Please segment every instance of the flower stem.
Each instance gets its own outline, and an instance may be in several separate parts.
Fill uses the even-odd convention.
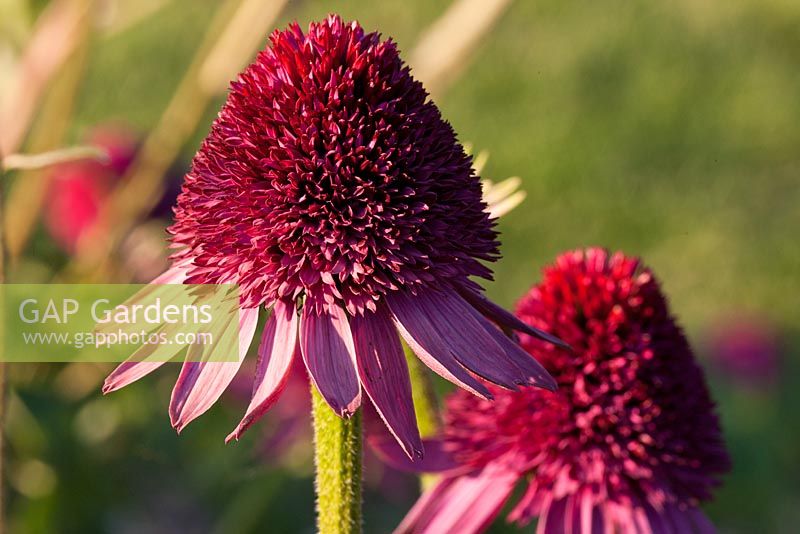
[[[438,436],[441,428],[441,420],[438,408],[438,401],[428,369],[416,356],[408,346],[404,347],[412,388],[412,394],[417,422],[420,434],[424,438]],[[436,475],[424,474],[420,476],[420,486],[423,491],[433,486],[437,479]]]
[[[438,403],[433,384],[430,379],[427,368],[413,353],[408,347],[404,347],[412,386],[412,394],[419,431],[422,437],[432,437],[437,435],[441,427],[441,422],[438,410]]]
[[[316,475],[317,513],[317,529],[320,534],[347,534],[360,533],[362,528],[362,427],[360,410],[349,419],[343,419],[337,416],[312,384],[312,394]]]

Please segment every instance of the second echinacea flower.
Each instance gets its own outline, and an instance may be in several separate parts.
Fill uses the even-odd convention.
[[[423,495],[399,527],[397,533],[472,533],[484,531],[501,511],[519,482],[524,482],[524,492],[507,517],[521,526],[538,517],[537,533],[619,534],[713,532],[713,527],[698,505],[707,499],[730,464],[715,410],[701,370],[685,337],[669,311],[667,303],[653,274],[636,259],[595,248],[563,254],[544,274],[544,279],[519,302],[518,317],[568,341],[574,350],[570,352],[543,345],[535,338],[523,337],[523,346],[542,360],[560,385],[556,393],[528,388],[516,393],[492,389],[498,395],[493,403],[456,392],[448,400],[443,442],[431,444],[424,464],[409,464],[389,442],[375,442],[393,464],[407,468],[445,471],[442,481]]]
[[[470,277],[491,278],[487,263],[498,258],[496,233],[481,196],[481,185],[453,131],[399,57],[395,44],[333,15],[304,33],[297,25],[272,35],[271,44],[239,77],[184,181],[173,226],[174,266],[158,282],[203,284],[236,283],[241,287],[240,346],[245,350],[252,340],[260,307],[272,308],[261,342],[252,399],[246,414],[229,439],[237,438],[272,405],[284,388],[292,361],[301,356],[315,387],[337,415],[349,418],[359,407],[365,392],[408,456],[422,456],[422,445],[415,421],[410,382],[397,330],[421,360],[443,377],[482,398],[492,398],[491,392],[475,375],[509,390],[526,385],[556,387],[548,373],[499,329],[520,330],[559,344],[558,340],[524,324],[488,300]],[[169,416],[179,430],[217,401],[238,370],[244,350],[237,362],[186,362],[173,392]],[[119,389],[157,367],[127,361],[106,380],[105,392]]]

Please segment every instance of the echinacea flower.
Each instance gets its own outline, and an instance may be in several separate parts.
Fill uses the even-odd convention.
[[[100,149],[108,155],[106,161],[88,160],[72,161],[56,165],[49,171],[50,183],[44,202],[44,225],[50,235],[59,247],[69,253],[74,253],[81,239],[98,221],[101,211],[108,201],[111,194],[129,168],[137,153],[139,140],[135,132],[121,124],[96,126],[85,139],[86,144]],[[177,196],[179,185],[178,174],[171,168],[165,179],[166,191],[161,195],[157,207],[149,214],[151,218],[166,218],[172,215],[171,208]]]
[[[711,329],[708,335],[708,353],[711,365],[724,377],[736,384],[752,390],[767,390],[777,382],[781,371],[781,363],[780,337],[776,328],[763,318],[742,315],[719,320]]]
[[[423,455],[412,403],[409,377],[397,330],[426,364],[445,378],[485,399],[493,395],[472,373],[509,390],[532,384],[551,388],[555,385],[544,369],[495,326],[559,341],[525,324],[486,299],[470,277],[491,277],[487,263],[498,257],[496,234],[481,197],[481,186],[455,133],[401,60],[395,44],[333,15],[304,32],[296,24],[271,36],[271,45],[239,76],[186,176],[172,228],[175,265],[157,282],[201,284],[238,283],[241,291],[239,362],[186,362],[173,392],[170,408],[171,423],[179,430],[210,407],[230,383],[254,334],[260,307],[272,308],[260,345],[252,400],[243,419],[228,439],[236,439],[272,405],[284,388],[293,359],[302,357],[313,385],[336,413],[347,418],[359,408],[365,392],[409,457]],[[152,363],[125,362],[106,381],[105,392],[122,387],[158,366]]]
[[[398,532],[467,534],[484,530],[499,513],[520,480],[526,485],[521,498],[513,506],[507,519],[523,525],[538,517],[537,533],[663,533],[712,532],[713,527],[697,505],[708,498],[720,475],[729,469],[729,460],[704,376],[652,273],[636,259],[595,249],[566,253],[545,271],[542,283],[532,288],[517,306],[519,319],[570,342],[573,352],[555,348],[523,335],[523,347],[540,358],[560,386],[555,392],[526,388],[519,392],[505,392],[493,387],[494,403],[457,392],[448,399],[442,448],[451,460],[440,460],[437,469],[447,468],[442,480],[422,496],[400,526]],[[384,453],[397,462],[403,459],[384,442]]]
[[[87,139],[88,143],[104,150],[108,156],[107,161],[103,162],[93,160],[77,161],[59,164],[51,170],[50,186],[45,197],[44,216],[45,227],[56,243],[67,252],[74,252],[80,239],[88,229],[96,223],[101,208],[118,180],[132,160],[136,149],[136,137],[125,129],[120,127],[99,127]]]

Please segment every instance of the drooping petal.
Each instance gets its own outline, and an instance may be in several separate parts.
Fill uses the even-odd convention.
[[[516,389],[516,385],[544,385],[549,389],[555,389],[555,383],[543,367],[514,343],[506,338],[451,289],[437,294],[438,306],[427,305],[428,316],[445,338],[452,339],[454,344],[454,355],[464,366],[485,379],[509,389]]]
[[[148,361],[144,360],[136,353],[118,366],[105,380],[102,389],[103,394],[107,394],[122,388],[136,381],[154,371],[164,364],[166,361]],[[150,347],[150,345],[144,345],[144,347]]]
[[[395,328],[387,311],[384,306],[379,306],[375,312],[353,317],[350,322],[356,357],[358,374],[362,385],[382,418],[407,455],[412,458],[421,458],[423,454],[423,447],[417,424],[412,397],[411,384],[405,357]]]
[[[533,385],[554,391],[557,389],[557,383],[554,379],[540,363],[517,344],[506,336],[493,325],[484,323],[484,327],[494,340],[503,350],[507,358],[512,361],[521,369],[525,376],[530,378],[529,384]]]
[[[539,518],[537,525],[536,534],[562,534],[565,530],[566,518],[566,499],[553,499],[545,509]]]
[[[689,511],[689,514],[696,530],[697,534],[716,534],[716,529],[709,519],[702,510],[698,508],[695,508]]]
[[[415,296],[410,295],[402,291],[396,291],[387,295],[386,300],[392,313],[395,324],[402,336],[417,356],[429,367],[435,372],[447,380],[483,398],[491,399],[492,395],[487,388],[471,375],[466,370],[456,359],[451,352],[449,345],[436,330],[426,317],[420,299],[426,298],[422,292]]]
[[[371,448],[382,461],[397,470],[414,473],[424,472],[429,473],[446,473],[450,476],[454,472],[461,472],[466,468],[460,464],[445,450],[443,441],[439,439],[424,439],[423,444],[425,453],[423,458],[411,460],[407,454],[399,445],[397,441],[386,436],[368,436],[367,441]]]
[[[675,505],[667,505],[664,512],[672,525],[673,530],[678,534],[686,532],[694,532],[693,527],[688,514],[680,509]]]
[[[498,324],[509,329],[520,331],[535,337],[542,339],[567,350],[571,350],[571,347],[566,343],[558,338],[539,329],[533,327],[523,322],[514,315],[491,301],[483,295],[476,292],[468,288],[457,287],[459,294],[470,304],[484,315]]]
[[[300,343],[302,355],[312,381],[322,396],[335,412],[343,417],[350,417],[361,404],[361,391],[356,368],[356,359],[352,336],[345,311],[337,305],[331,305],[328,310],[316,311],[313,306],[304,306],[300,324]]]
[[[208,359],[199,362],[197,358],[188,357],[183,366],[181,372],[172,392],[169,410],[172,426],[179,432],[191,421],[204,413],[216,402],[235,376],[252,341],[258,321],[258,308],[247,308],[239,310],[238,331],[239,343],[237,360],[232,362],[224,361],[207,361],[213,358],[216,351],[227,350],[223,343],[224,338],[220,338],[214,345]],[[235,328],[235,322],[231,326]]]
[[[154,371],[167,362],[168,358],[164,350],[165,346],[147,342],[137,349],[131,356],[112,371],[105,380],[102,389],[103,394],[113,392],[134,382]],[[156,333],[165,333],[169,339],[173,338],[173,331],[177,329],[176,325],[167,324],[159,328]],[[168,348],[174,348],[170,356],[175,356],[183,347],[178,344]],[[153,355],[158,351],[158,356]]]
[[[536,378],[526,373],[515,364],[512,358],[506,357],[506,351],[493,338],[489,330],[492,326],[450,288],[443,291],[428,290],[422,291],[410,298],[418,309],[417,320],[428,322],[428,329],[434,331],[446,343],[447,349],[461,365],[485,379],[505,388],[515,390],[521,385],[527,385],[536,382]],[[541,376],[543,369],[538,369],[536,375]]]
[[[489,465],[480,472],[470,476],[463,476],[453,479],[452,483],[446,484],[444,489],[437,492],[437,488],[431,490],[436,497],[426,502],[422,499],[418,504],[425,504],[427,509],[419,509],[415,506],[394,534],[437,534],[448,533],[471,534],[482,532],[496,518],[519,478],[519,474],[496,465]]]
[[[151,281],[150,284],[179,284],[184,282],[188,275],[188,267],[191,263],[191,259],[184,259],[178,262],[177,262],[169,269]]]
[[[235,430],[226,438],[226,442],[238,438],[270,408],[279,397],[286,384],[297,345],[297,330],[298,316],[293,302],[286,302],[279,300],[274,304],[272,313],[265,326],[258,352],[258,358],[252,398],[245,415]]]
[[[393,532],[393,534],[412,534],[421,532],[425,525],[429,523],[438,513],[446,507],[448,493],[451,487],[457,482],[458,478],[445,478],[439,481],[431,488],[423,493],[406,515],[403,520]]]
[[[598,531],[602,528],[602,524],[601,514],[597,506],[594,503],[590,491],[584,491],[579,503],[580,528],[579,532],[582,534],[590,534]]]

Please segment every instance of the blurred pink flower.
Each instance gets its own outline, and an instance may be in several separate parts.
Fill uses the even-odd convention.
[[[769,386],[777,380],[780,370],[780,342],[776,329],[763,320],[754,317],[741,316],[721,321],[711,329],[708,341],[711,364],[725,376],[742,385],[758,388]]]
[[[132,160],[136,150],[137,142],[134,135],[122,127],[102,127],[95,130],[87,139],[87,143],[104,149],[108,154],[108,161],[78,161],[61,164],[51,170],[50,186],[45,198],[44,223],[48,232],[59,246],[69,253],[73,253],[83,233],[95,224],[100,209],[118,180]]]
[[[537,533],[660,533],[713,532],[713,527],[697,505],[710,497],[720,475],[729,469],[729,460],[702,373],[682,332],[672,317],[654,275],[636,259],[595,249],[566,253],[544,272],[544,280],[520,301],[517,315],[527,323],[568,341],[575,351],[564,351],[525,335],[522,346],[540,357],[560,385],[556,393],[529,388],[514,393],[490,387],[496,398],[494,403],[458,392],[449,397],[445,417],[445,431],[438,458],[427,458],[423,468],[445,472],[441,481],[421,497],[396,532],[468,534],[485,530],[499,513],[520,480],[527,487],[507,518],[522,525],[538,517]],[[390,441],[373,439],[380,452],[394,464],[415,470],[421,468],[404,460]]]
[[[496,234],[481,197],[481,186],[455,133],[401,60],[395,44],[333,15],[303,32],[297,24],[271,35],[271,43],[232,85],[229,96],[186,176],[172,228],[175,266],[157,281],[163,283],[238,283],[241,291],[240,360],[232,363],[186,362],[175,387],[170,407],[171,423],[179,430],[210,407],[230,384],[254,335],[260,306],[272,309],[260,343],[252,399],[244,418],[227,439],[236,439],[274,404],[286,385],[292,363],[301,357],[313,384],[338,416],[349,417],[360,407],[365,392],[408,456],[423,455],[412,403],[410,380],[397,329],[425,363],[445,378],[487,399],[492,395],[469,371],[512,390],[526,384],[554,387],[546,371],[484,317],[506,326],[558,341],[523,324],[485,298],[470,276],[491,277],[486,263],[498,257]],[[106,380],[105,392],[118,389],[156,368],[151,364],[126,362]]]

